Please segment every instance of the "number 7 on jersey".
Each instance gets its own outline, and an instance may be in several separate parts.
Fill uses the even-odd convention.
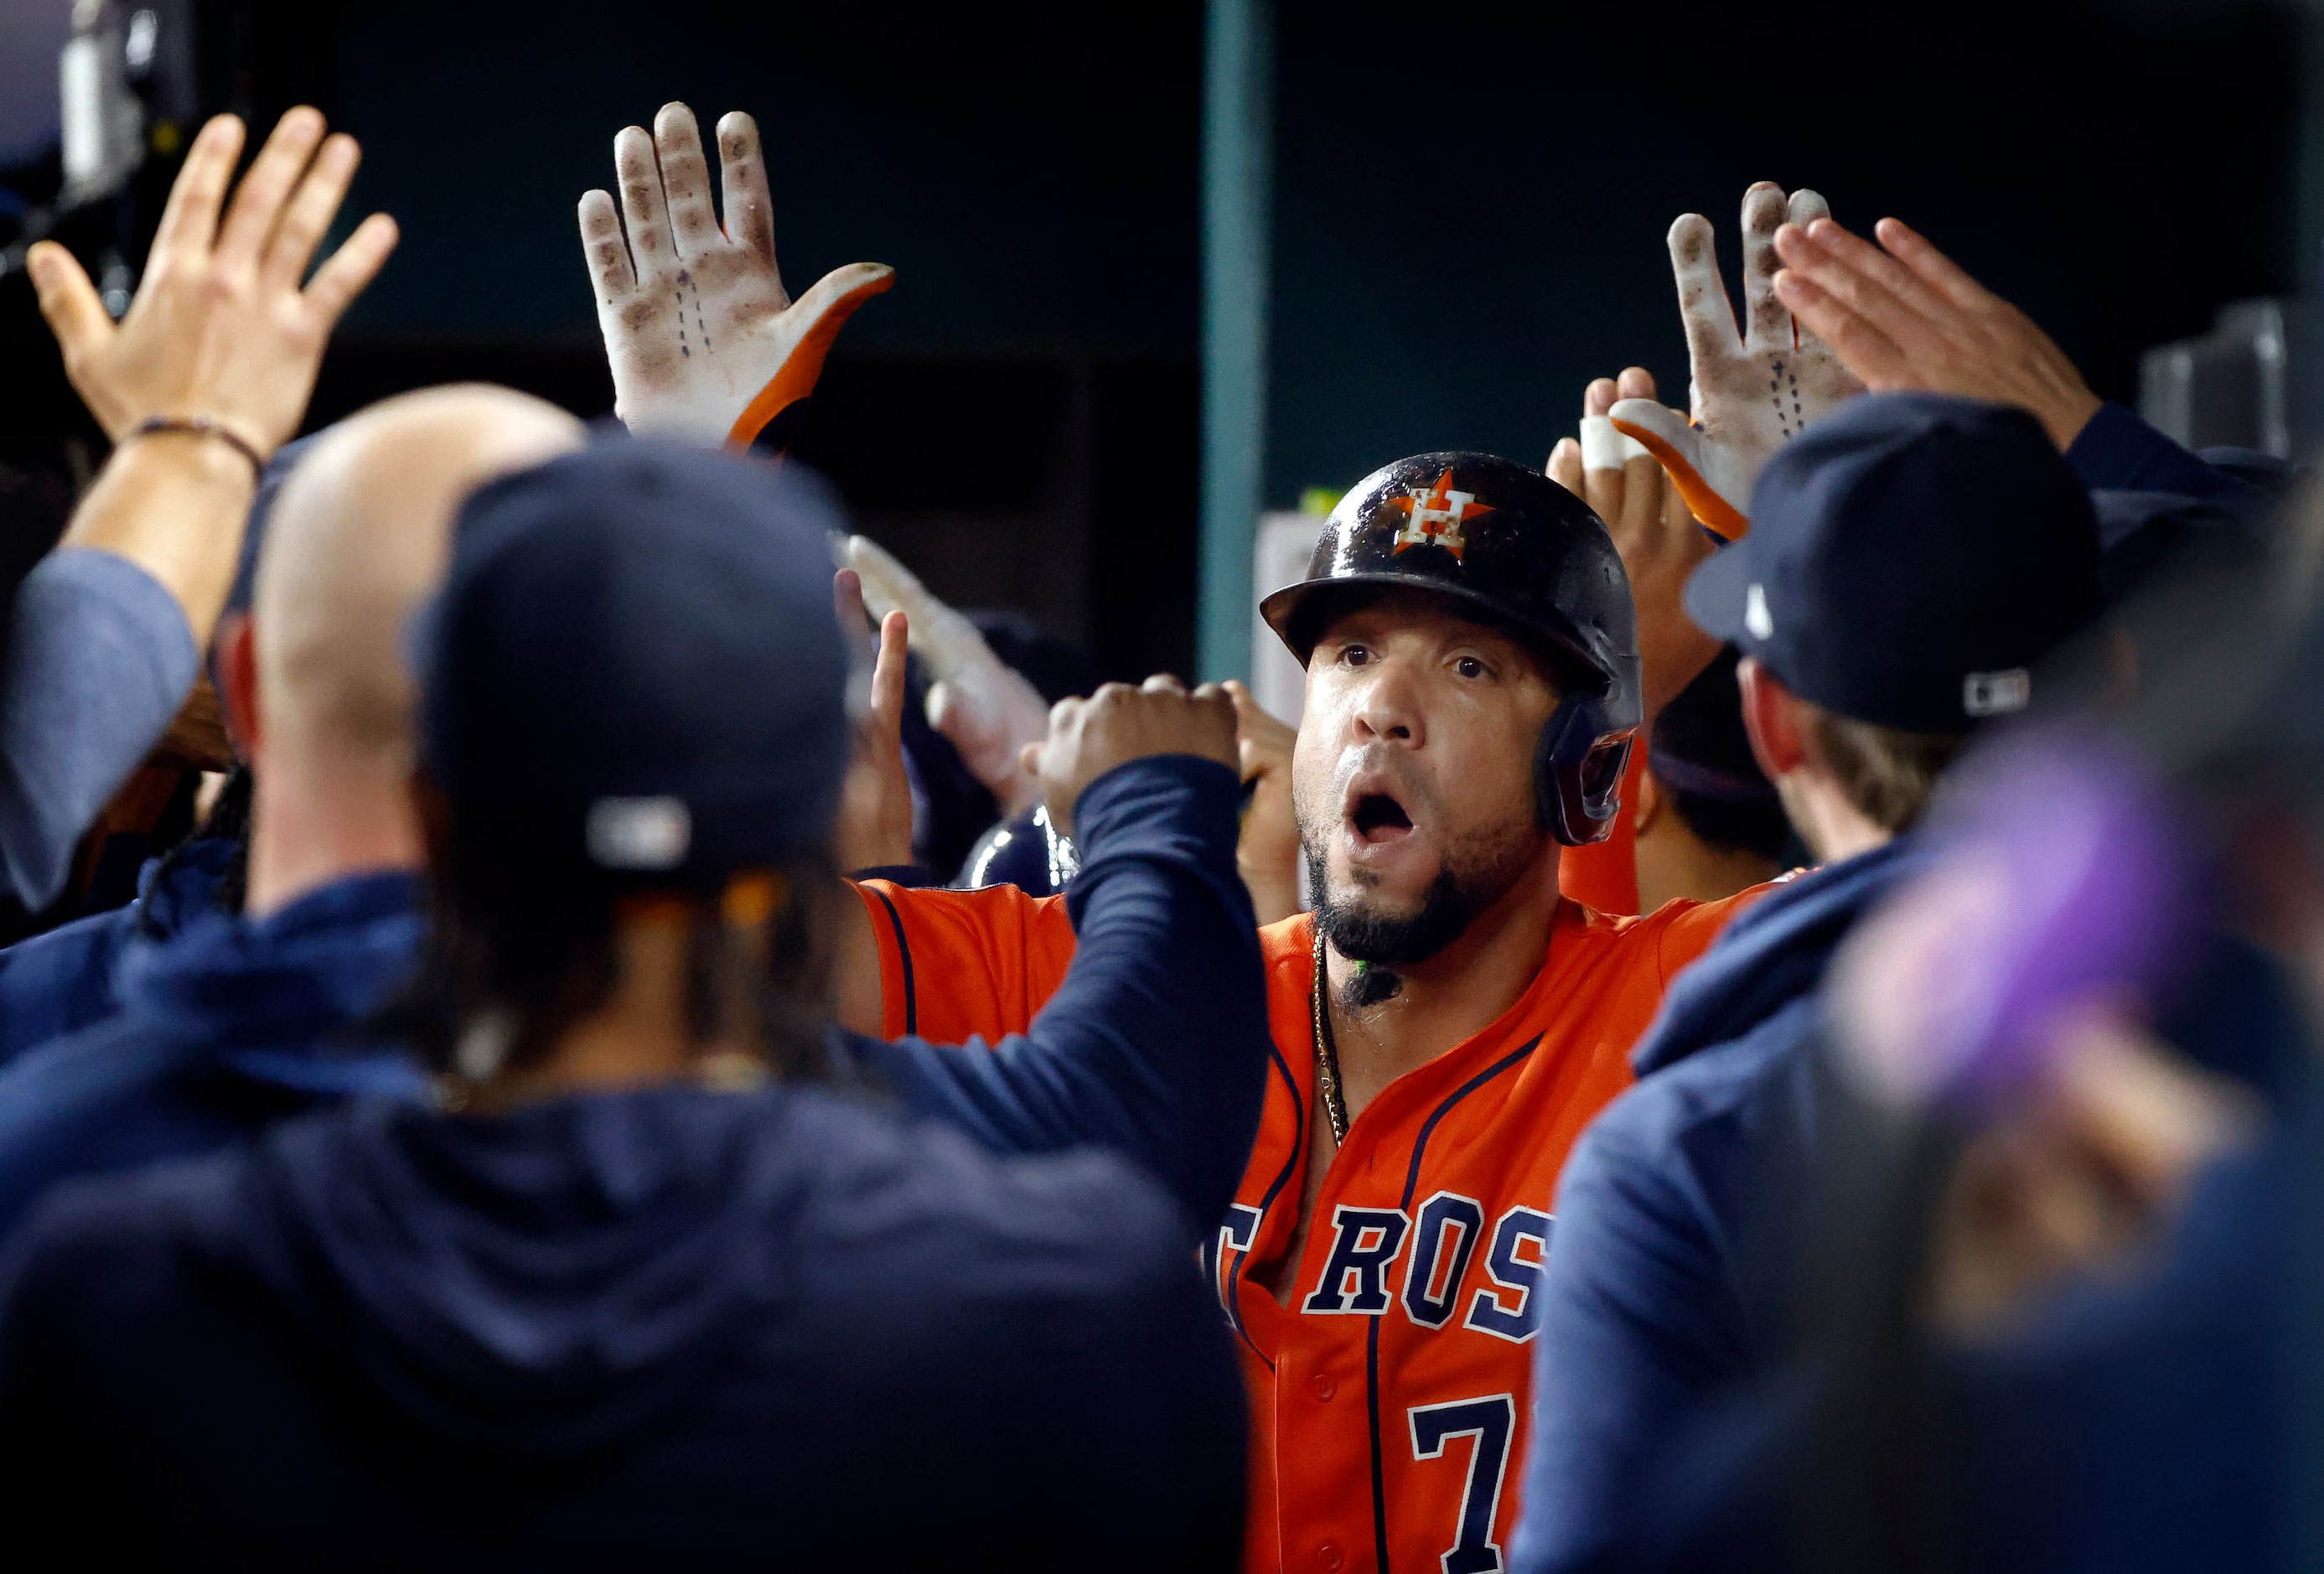
[[[1474,1439],[1454,1544],[1441,1556],[1443,1574],[1485,1574],[1504,1568],[1500,1549],[1491,1539],[1514,1426],[1515,1410],[1513,1395],[1499,1395],[1412,1408],[1408,1413],[1416,1460],[1442,1458],[1450,1441],[1465,1436]]]

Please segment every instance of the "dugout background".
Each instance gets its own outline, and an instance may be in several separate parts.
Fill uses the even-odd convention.
[[[866,527],[959,604],[1019,606],[1090,647],[1110,677],[1192,663],[1198,464],[1200,4],[818,8],[767,0],[649,5],[574,0],[407,0],[396,5],[217,1],[234,55],[221,89],[261,116],[311,97],[367,148],[349,211],[392,210],[406,238],[326,362],[317,422],[398,389],[462,376],[507,381],[595,416],[611,405],[572,214],[583,189],[610,184],[612,133],[680,97],[705,117],[748,107],[765,133],[785,278],[796,291],[840,262],[879,259],[899,278],[843,336],[799,454],[834,475]],[[1641,358],[1677,397],[1685,366],[1661,237],[1672,216],[1692,207],[1718,224],[1733,281],[1735,207],[1751,179],[1817,186],[1854,226],[1894,210],[2050,328],[2104,394],[2130,398],[2143,346],[2201,330],[2223,301],[2314,288],[2319,225],[2299,195],[2316,118],[2301,83],[2314,41],[2295,6],[2253,0],[1973,0],[1946,6],[1789,5],[1784,35],[1734,4],[1612,7],[1279,0],[1267,493],[1271,507],[1427,447],[1481,446],[1536,464],[1573,420],[1582,382]],[[99,450],[85,423],[59,417],[61,374],[21,276],[0,281],[0,553],[35,552]],[[68,0],[0,0],[0,28],[27,38],[23,19]],[[39,199],[38,157],[0,172],[0,186]]]

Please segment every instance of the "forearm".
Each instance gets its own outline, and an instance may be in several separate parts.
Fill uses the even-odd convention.
[[[2095,489],[2170,492],[2218,503],[2248,520],[2263,520],[2272,511],[2273,501],[2264,489],[2215,467],[2159,431],[2123,406],[2110,403],[2099,407],[2065,450],[2065,456],[2085,486]]]
[[[1079,931],[1078,951],[1064,984],[1025,1036],[1010,1038],[986,1054],[942,1050],[912,1041],[866,1049],[914,1106],[962,1126],[994,1148],[1032,1152],[1095,1143],[1121,1151],[1167,1184],[1199,1226],[1208,1224],[1230,1200],[1256,1126],[1268,1046],[1264,990],[1250,898],[1234,870],[1238,784],[1227,768],[1180,755],[1134,761],[1100,778],[1080,799],[1075,822],[1086,861],[1067,897]]]
[[[232,586],[257,478],[246,458],[219,438],[187,433],[159,433],[134,438],[117,449],[69,523],[59,548],[106,550],[140,566],[176,599],[197,647],[205,648]]]
[[[43,908],[62,887],[75,842],[117,787],[164,732],[197,675],[199,655],[185,620],[171,594],[141,566],[108,551],[66,551],[42,562],[16,592],[0,662],[0,864],[27,907]]]

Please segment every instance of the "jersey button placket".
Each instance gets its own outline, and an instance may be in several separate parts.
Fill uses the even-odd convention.
[[[1310,1386],[1316,1401],[1328,1404],[1335,1397],[1337,1385],[1328,1373],[1318,1371],[1311,1376]]]
[[[1343,1568],[1346,1559],[1344,1551],[1337,1542],[1324,1542],[1317,1550],[1317,1563],[1328,1574],[1335,1574]]]

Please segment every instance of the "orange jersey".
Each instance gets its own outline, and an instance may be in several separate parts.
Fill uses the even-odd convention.
[[[1075,938],[1062,897],[1032,897],[1010,885],[968,891],[906,888],[878,879],[857,882],[880,951],[884,1037],[916,1036],[936,1044],[959,1044],[977,1036],[993,1043],[1009,1033],[1022,1032],[1062,982],[1074,950]]]
[[[1251,1270],[1281,1258],[1296,1231],[1315,1106],[1312,1027],[1313,917],[1303,914],[1261,931],[1275,1055],[1260,1129],[1236,1201],[1206,1256],[1215,1290],[1241,1341],[1253,1424],[1248,1569],[1432,1571],[1499,1567],[1519,1508],[1514,1488],[1528,1431],[1533,1301],[1558,1171],[1579,1132],[1632,1081],[1628,1054],[1653,1017],[1670,978],[1701,953],[1756,891],[1714,904],[1672,903],[1645,919],[1609,919],[1562,901],[1543,969],[1516,1004],[1490,1026],[1395,1081],[1361,1110],[1323,1178],[1286,1307]],[[867,888],[882,938],[887,1017],[992,1037],[1022,1028],[1063,974],[1072,939],[1061,899]]]

